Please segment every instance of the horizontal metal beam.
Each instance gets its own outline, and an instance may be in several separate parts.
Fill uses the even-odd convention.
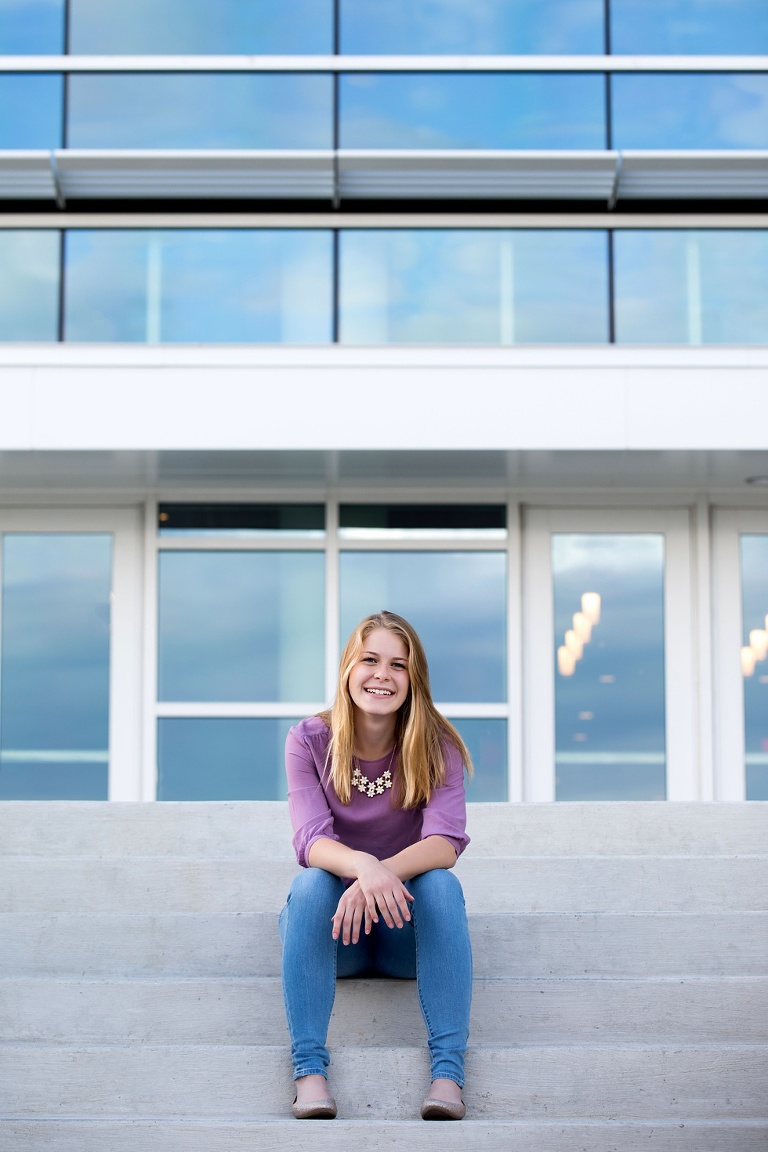
[[[58,55],[0,56],[0,72],[109,72],[373,72],[599,72],[653,72],[668,73],[691,72],[768,72],[768,58],[763,55],[726,56],[718,55],[446,55],[319,55]]]

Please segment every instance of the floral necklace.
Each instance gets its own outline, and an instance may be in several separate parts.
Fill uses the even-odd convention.
[[[392,749],[389,760],[388,768],[378,777],[372,781],[366,775],[362,773],[359,762],[356,757],[352,757],[353,771],[351,782],[353,787],[357,788],[360,793],[369,797],[380,795],[392,787],[392,767],[396,749]]]

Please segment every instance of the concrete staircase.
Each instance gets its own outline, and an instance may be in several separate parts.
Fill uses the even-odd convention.
[[[412,982],[358,981],[340,984],[332,1027],[332,1085],[340,1106],[339,1121],[301,1125],[290,1117],[291,1081],[280,985],[277,915],[295,868],[284,804],[134,804],[0,803],[0,1149],[4,1152],[281,1152],[313,1146],[318,1152],[426,1148],[527,1152],[767,1152],[768,1142],[768,805],[588,804],[471,807],[472,846],[458,866],[470,913],[476,974],[466,1096],[469,1114],[463,1124],[426,1124],[415,1118],[429,1079],[423,1027]]]

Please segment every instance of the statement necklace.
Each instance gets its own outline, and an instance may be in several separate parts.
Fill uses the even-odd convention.
[[[353,771],[351,782],[353,787],[357,788],[360,793],[369,797],[383,794],[385,790],[392,788],[392,776],[391,771],[396,749],[392,749],[387,770],[372,782],[361,770],[359,762],[355,756],[352,760]]]

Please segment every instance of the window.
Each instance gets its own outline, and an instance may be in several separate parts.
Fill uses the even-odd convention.
[[[59,260],[60,238],[58,231],[45,231],[7,230],[0,232],[0,341],[54,341],[58,339],[59,288]]]
[[[61,54],[64,49],[64,18],[65,0],[0,0],[0,55],[27,54]]]
[[[622,149],[763,149],[768,147],[768,76],[761,74],[687,74],[620,74],[611,77],[612,115],[612,147]]]
[[[763,0],[610,0],[611,51],[618,54],[743,54],[750,55],[768,52],[768,8]]]
[[[62,122],[63,78],[57,74],[0,73],[0,150],[45,150],[59,148],[62,143]]]

